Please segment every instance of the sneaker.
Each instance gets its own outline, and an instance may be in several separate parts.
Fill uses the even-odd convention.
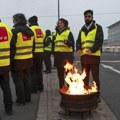
[[[32,90],[31,93],[33,94],[37,94],[39,92],[36,90]]]
[[[101,101],[101,98],[98,98],[98,103],[102,102]]]
[[[16,106],[24,106],[26,104],[24,103],[20,103],[16,102]]]
[[[45,72],[47,72],[47,70],[42,71]]]
[[[44,90],[44,88],[39,88],[38,91],[43,92]]]
[[[30,100],[24,100],[28,103],[30,103],[32,101]]]
[[[12,115],[13,113],[13,111],[11,110],[7,110],[6,113],[8,115]]]

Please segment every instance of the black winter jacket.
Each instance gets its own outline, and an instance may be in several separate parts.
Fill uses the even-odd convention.
[[[104,37],[102,27],[98,24],[96,24],[97,26],[97,30],[95,39],[95,43],[94,44],[90,49],[93,53],[97,51],[99,49],[101,49],[101,53],[102,51],[102,46]],[[89,30],[88,31],[86,27],[85,26],[85,25],[82,27],[79,33],[78,38],[76,42],[76,51],[81,50],[82,50],[81,45],[82,45],[81,42],[81,31],[83,31],[86,35],[87,37],[87,35],[91,30],[95,29],[95,22],[94,20],[93,23]],[[83,55],[82,57],[81,55],[81,62],[87,64],[99,63],[100,61],[100,57],[98,56]]]
[[[17,23],[19,24],[16,24],[12,30],[13,36],[11,42],[10,54],[11,62],[11,70],[16,71],[21,71],[22,70],[31,68],[33,63],[32,58],[23,60],[14,60],[15,52],[16,54],[16,49],[17,35],[20,31],[21,32],[23,33],[28,37],[34,36],[34,34],[30,28],[25,25],[21,23]],[[33,50],[34,48],[34,43],[33,45]]]

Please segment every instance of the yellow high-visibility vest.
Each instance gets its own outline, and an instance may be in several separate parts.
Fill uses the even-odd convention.
[[[16,51],[14,59],[25,59],[32,58],[33,57],[32,53],[33,47],[33,41],[34,37],[33,36],[28,38],[25,34],[20,32],[20,33],[17,34],[16,50]]]
[[[39,26],[35,25],[30,27],[33,32],[34,32],[35,42],[35,51],[33,52],[44,52],[44,42],[43,44],[45,35],[44,31],[39,27]]]
[[[68,40],[68,35],[69,37],[70,30],[66,30],[64,31],[60,34],[60,35],[55,33],[53,34],[56,34],[56,39],[54,40],[55,44],[55,48],[54,51],[57,52],[72,52],[73,51],[72,47],[64,44],[64,40]]]
[[[44,47],[44,50],[49,51],[51,51],[52,47],[52,43],[51,42],[48,46]],[[46,42],[48,38],[51,38],[52,41],[52,36],[48,36],[45,40]]]
[[[12,33],[10,28],[5,24],[1,22],[0,23],[0,67],[7,66],[11,65],[10,64],[10,42],[12,37]]]
[[[94,29],[87,34],[87,37],[83,31],[81,31],[81,41],[82,47],[82,51],[81,55],[82,55],[86,54],[86,50],[88,50],[94,45],[95,41],[96,34],[97,28],[96,23],[95,25],[95,29]],[[98,50],[94,53],[93,53],[89,55],[100,56],[101,54],[101,50],[100,49]]]

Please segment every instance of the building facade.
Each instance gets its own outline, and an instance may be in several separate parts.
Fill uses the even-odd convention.
[[[108,29],[108,45],[111,46],[120,46],[120,21],[117,22],[107,27]]]
[[[107,27],[108,29],[108,37],[106,41],[106,43],[104,40],[103,51],[116,52],[120,52],[120,21],[117,22]]]

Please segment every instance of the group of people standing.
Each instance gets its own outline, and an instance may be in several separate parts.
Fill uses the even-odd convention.
[[[45,34],[38,24],[38,19],[35,15],[31,17],[27,20],[24,14],[20,13],[13,15],[13,21],[14,25],[12,29],[11,29],[5,24],[1,22],[0,23],[0,84],[3,91],[4,102],[5,110],[8,115],[12,115],[13,113],[12,108],[13,104],[11,91],[9,81],[9,71],[11,71],[11,75],[15,86],[16,94],[16,105],[20,106],[24,106],[27,102],[31,102],[31,92],[38,91],[43,91],[44,88],[43,83],[42,65],[44,57],[43,58],[44,50],[44,42]],[[27,26],[27,22],[28,22],[29,26]]]
[[[98,91],[100,92],[100,87],[99,72],[100,56],[102,52],[102,46],[104,37],[102,28],[99,24],[98,25],[94,19],[93,21],[93,11],[91,10],[86,10],[84,13],[84,19],[85,23],[81,29],[80,29],[78,37],[76,41],[76,50],[75,54],[78,55],[80,55],[80,59],[82,68],[82,71],[84,68],[86,72],[86,76],[84,79],[84,86],[87,88],[89,85],[89,75],[91,70],[91,72],[93,77],[93,81],[96,83]],[[59,84],[60,88],[64,87],[65,83],[64,76],[65,71],[64,67],[67,62],[71,63],[72,64],[74,60],[74,38],[72,33],[69,27],[68,26],[68,21],[62,18],[60,20],[59,18],[57,25],[55,29],[57,31],[54,33],[53,40],[54,41],[53,44],[54,54],[57,70],[59,80]],[[99,100],[100,102],[100,99]]]
[[[69,27],[69,24],[67,20],[62,18],[59,19],[55,28],[55,32],[51,36],[51,31],[47,29],[45,33],[38,24],[38,17],[34,16],[30,17],[27,22],[25,15],[21,13],[13,15],[13,21],[14,25],[12,30],[4,23],[0,22],[0,84],[3,91],[4,101],[5,110],[8,115],[12,115],[12,106],[13,102],[9,82],[9,71],[11,71],[12,78],[15,85],[16,95],[16,105],[22,106],[26,104],[26,102],[31,102],[31,92],[35,92],[40,91],[41,93],[44,89],[43,80],[43,70],[42,72],[43,64],[44,59],[46,67],[45,73],[47,74],[51,73],[51,64],[50,60],[51,56],[51,52],[54,55],[55,65],[57,69],[57,72],[59,80],[59,88],[63,88],[65,84],[64,77],[65,72],[64,65],[68,62],[73,63],[74,59],[75,43],[73,35]],[[82,69],[85,68],[87,74],[84,80],[85,86],[89,86],[89,74],[91,69],[93,79],[96,83],[98,87],[98,90],[100,90],[99,73],[100,54],[101,54],[103,39],[103,34],[102,27],[96,23],[93,19],[93,10],[86,10],[84,13],[85,25],[81,29],[79,33],[78,38],[76,42],[76,54],[81,55],[81,59]],[[28,21],[28,26],[26,25]]]

